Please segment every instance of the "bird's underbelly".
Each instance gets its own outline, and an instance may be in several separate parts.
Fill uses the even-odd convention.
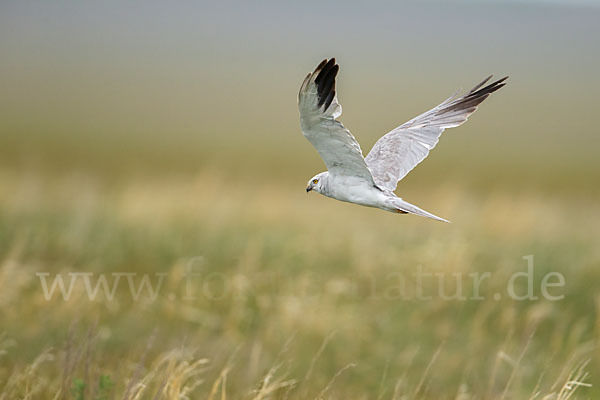
[[[386,197],[384,193],[370,184],[365,182],[356,182],[349,179],[345,181],[338,181],[331,185],[329,193],[327,195],[338,200],[357,204],[365,206],[381,208],[385,203]]]

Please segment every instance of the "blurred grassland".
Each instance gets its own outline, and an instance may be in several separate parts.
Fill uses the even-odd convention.
[[[87,174],[48,176],[2,172],[0,191],[1,301],[5,351],[0,372],[9,399],[28,392],[36,398],[52,398],[65,387],[70,391],[80,378],[94,388],[101,375],[111,377],[110,396],[152,398],[157,391],[172,399],[198,379],[202,381],[191,393],[192,398],[209,397],[214,384],[230,398],[418,398],[431,399],[502,398],[505,388],[509,398],[528,398],[534,392],[557,394],[569,379],[595,384],[591,389],[573,384],[558,399],[576,389],[585,397],[595,397],[599,366],[598,341],[599,217],[598,202],[584,196],[549,197],[533,191],[508,194],[501,190],[476,194],[454,184],[414,189],[411,198],[455,222],[444,224],[358,207],[307,194],[295,183],[225,179],[217,170],[179,179],[149,178],[109,185]],[[144,294],[134,302],[124,281],[110,302],[101,293],[95,301],[88,300],[83,284],[77,284],[68,302],[56,295],[46,302],[36,272],[168,273],[156,301]],[[544,274],[557,270],[565,276],[566,286],[553,293],[566,295],[561,301],[492,300],[493,293],[505,293],[510,274],[527,269],[523,255],[534,254],[536,296]],[[492,272],[492,277],[481,286],[482,301],[445,300],[436,296],[436,282],[425,280],[424,293],[435,295],[431,301],[416,300],[413,275],[420,265],[426,272],[461,273],[464,294],[471,295],[469,272]],[[201,276],[192,281],[197,299],[185,301],[185,265],[198,255],[204,258],[196,266]],[[410,300],[397,297],[397,273],[407,277],[404,288]],[[50,355],[32,370],[31,363],[47,349]],[[585,363],[586,377],[568,377]],[[445,288],[450,295],[456,283],[450,277]],[[145,383],[128,394],[129,382]],[[335,374],[350,364],[325,391]],[[11,374],[20,378],[11,390]]]

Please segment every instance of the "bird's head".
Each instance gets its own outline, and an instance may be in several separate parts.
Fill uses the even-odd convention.
[[[318,193],[322,193],[322,189],[328,173],[327,172],[323,172],[319,174],[310,179],[307,185],[306,190],[307,193],[313,190],[314,190]]]

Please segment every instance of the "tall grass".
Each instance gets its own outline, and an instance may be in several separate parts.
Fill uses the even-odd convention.
[[[324,399],[334,398],[421,399],[555,399],[592,398],[598,395],[597,309],[599,302],[595,283],[600,276],[598,203],[584,196],[564,194],[551,198],[536,192],[476,192],[457,186],[412,190],[411,199],[454,222],[445,224],[353,206],[303,193],[302,186],[271,181],[230,180],[213,171],[179,179],[149,178],[110,184],[91,175],[52,175],[5,172],[0,183],[0,294],[2,337],[0,349],[0,398],[146,399],[175,398]],[[72,296],[66,301],[57,293],[46,301],[37,272],[50,274],[93,273],[92,282],[103,272],[112,283],[112,272],[137,273],[136,285],[145,273],[156,287],[159,274],[166,274],[155,300],[144,291],[137,300],[133,299],[124,276],[111,301],[102,291],[91,301],[81,280],[74,286]],[[416,298],[416,270],[455,277],[444,281],[445,294],[453,294],[459,284],[468,298],[474,295],[469,274],[491,272],[478,291],[485,300],[444,299],[438,295],[435,278],[424,281],[422,291],[433,295],[427,301]],[[506,284],[513,273],[527,271],[526,255],[534,255],[534,287],[538,300],[515,301],[506,295]],[[538,289],[545,274],[559,271],[566,280],[563,288],[552,288],[552,294],[566,296],[557,302],[545,299]],[[185,278],[189,267],[199,276]],[[523,294],[524,281],[515,289]]]

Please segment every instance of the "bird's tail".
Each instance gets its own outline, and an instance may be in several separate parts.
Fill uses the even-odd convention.
[[[430,218],[435,220],[449,223],[450,221],[442,218],[423,210],[416,206],[401,199],[401,198],[397,198],[393,200],[393,204],[397,212],[402,212],[409,213]]]

